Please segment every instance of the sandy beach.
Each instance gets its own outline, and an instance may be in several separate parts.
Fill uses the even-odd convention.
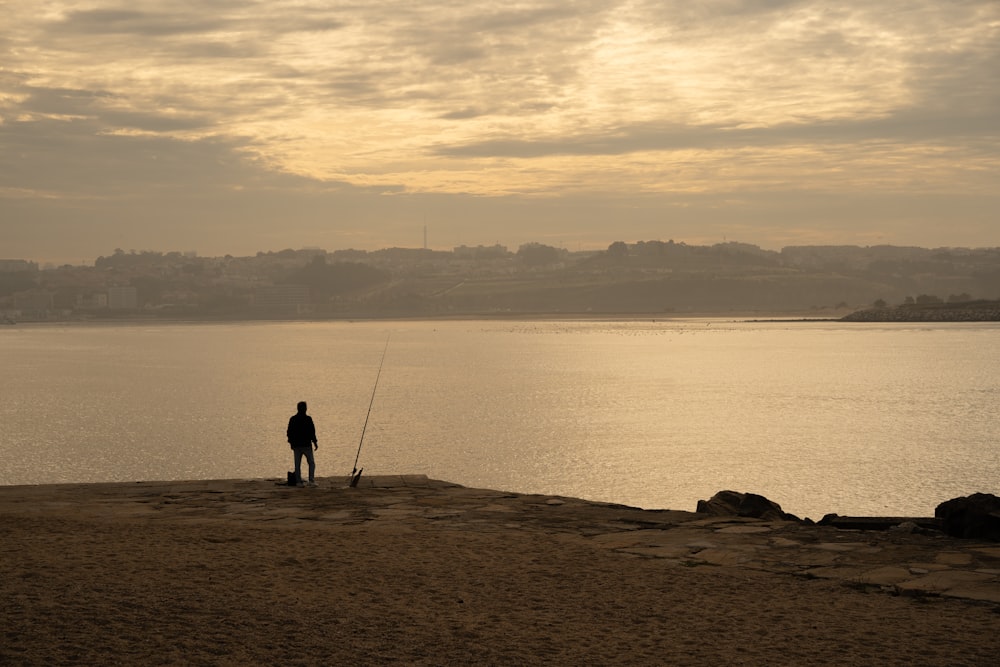
[[[470,489],[417,476],[371,478],[350,490],[343,479],[322,479],[318,488],[289,488],[268,480],[253,480],[0,487],[0,664],[375,665],[995,665],[1000,654],[1000,545],[933,536],[859,532],[744,519],[724,521],[689,512],[641,510],[572,499]]]

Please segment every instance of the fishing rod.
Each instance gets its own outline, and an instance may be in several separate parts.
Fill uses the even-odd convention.
[[[351,475],[350,487],[356,487],[361,476],[362,469],[358,471],[357,466],[364,438],[371,412],[380,376],[387,350],[391,333],[387,335],[386,340],[374,385],[368,410],[362,431],[358,449]]]

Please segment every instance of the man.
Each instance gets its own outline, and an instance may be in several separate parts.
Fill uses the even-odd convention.
[[[313,452],[319,448],[316,436],[314,423],[311,417],[306,414],[307,406],[306,401],[302,401],[297,404],[297,413],[290,418],[287,429],[287,439],[293,451],[295,465],[294,469],[295,479],[298,486],[303,486],[301,471],[301,465],[302,457],[305,456],[308,466],[308,486],[315,486],[315,462]]]

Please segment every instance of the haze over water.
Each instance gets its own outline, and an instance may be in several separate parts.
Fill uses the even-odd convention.
[[[471,486],[572,496],[644,507],[693,510],[697,501],[725,488],[764,494],[792,513],[819,519],[824,513],[928,516],[940,501],[978,491],[1000,493],[1000,449],[995,411],[1000,395],[1000,324],[864,325],[829,322],[777,323],[690,320],[610,322],[365,322],[19,326],[0,329],[0,364],[4,370],[4,399],[0,404],[0,484],[186,479],[283,477],[292,460],[283,432],[297,400],[307,400],[319,431],[318,476],[343,476],[351,470],[386,340],[388,345],[360,457],[367,474],[418,473]]]

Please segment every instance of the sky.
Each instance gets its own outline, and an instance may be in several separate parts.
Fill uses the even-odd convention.
[[[82,265],[120,249],[242,256],[288,248],[365,249],[503,244],[512,250],[531,241],[577,250],[605,248],[614,241],[673,240],[702,245],[736,240],[775,250],[792,244],[1000,247],[1000,1],[996,0],[578,0],[266,0],[96,0],[92,1],[0,0],[0,257]]]

